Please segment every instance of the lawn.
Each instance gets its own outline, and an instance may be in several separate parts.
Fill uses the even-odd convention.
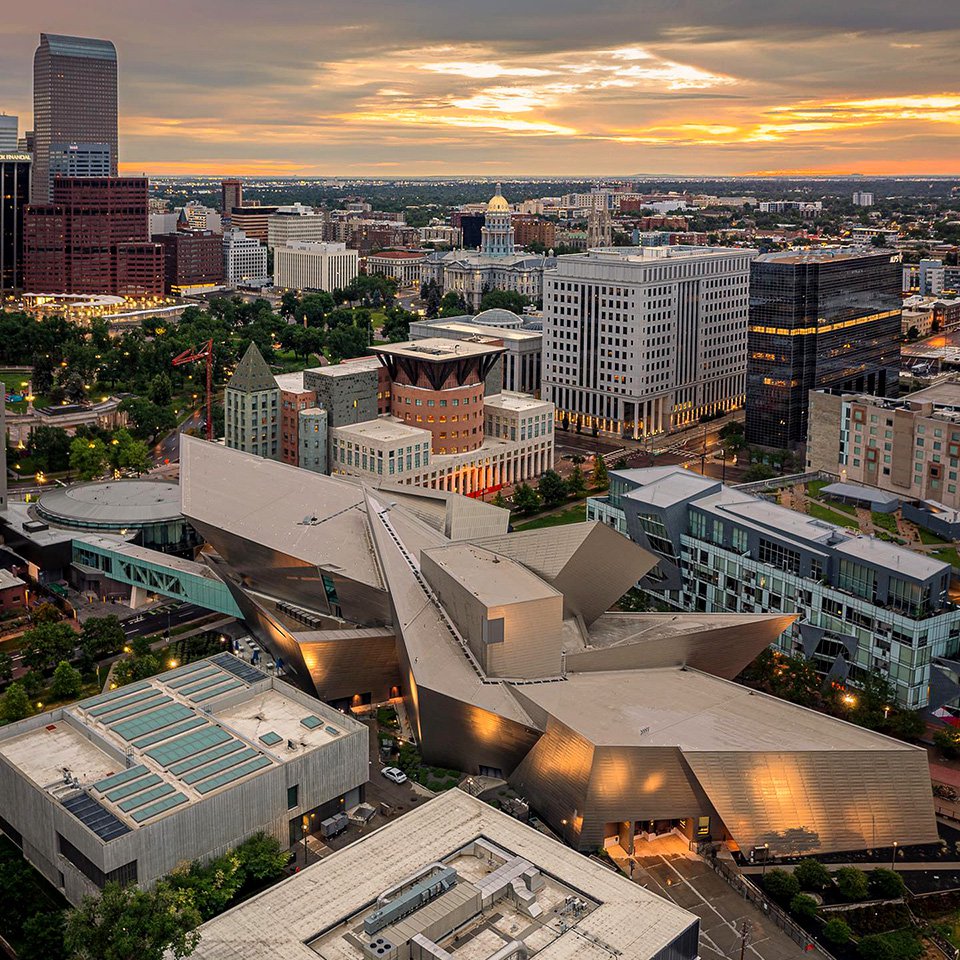
[[[928,545],[947,544],[951,542],[938,536],[933,533],[922,528],[918,528],[920,539],[923,544]]]
[[[842,512],[849,515],[856,515],[856,505],[845,503],[831,499],[828,500],[831,508]]]
[[[872,511],[872,521],[875,526],[894,534],[898,533],[898,530],[895,516],[892,514]]]
[[[860,528],[855,518],[836,511],[817,503],[812,502],[808,502],[807,506],[809,515],[823,521],[856,530]]]
[[[944,548],[934,551],[932,555],[943,561],[948,562],[954,567],[960,568],[960,555],[955,547],[944,547]]]
[[[560,512],[534,518],[514,524],[514,530],[526,530],[556,526],[582,522],[586,521],[586,502],[579,502]]]
[[[831,481],[825,480],[817,480],[807,482],[806,487],[806,493],[808,497],[815,498],[819,498],[823,488],[830,485]]]

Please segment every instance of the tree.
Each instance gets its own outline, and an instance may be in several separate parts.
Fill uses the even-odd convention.
[[[62,428],[44,425],[38,425],[32,432],[30,438],[30,452],[38,469],[48,472],[66,470],[70,464],[71,437]]]
[[[327,344],[331,359],[336,362],[366,355],[369,344],[368,335],[365,330],[351,324],[346,326],[339,326],[331,330],[327,336]]]
[[[29,715],[31,711],[30,702],[26,691],[20,682],[12,682],[0,699],[0,712],[5,720],[12,722],[22,719]]]
[[[793,873],[801,888],[805,890],[821,891],[831,884],[831,878],[828,869],[820,862],[813,858],[801,860],[797,865]]]
[[[743,482],[748,483],[757,482],[771,479],[776,475],[774,470],[766,464],[758,463],[753,465],[744,473]]]
[[[461,316],[470,312],[462,295],[455,291],[450,291],[441,298],[439,305],[439,316],[443,318],[448,317]]]
[[[926,722],[920,710],[894,709],[890,713],[883,727],[890,735],[906,741],[919,741],[926,732]]]
[[[64,948],[65,920],[63,911],[57,911],[38,913],[28,917],[23,923],[20,936],[21,944],[17,952],[18,960],[65,960],[67,955]]]
[[[133,886],[123,887],[113,882],[107,884],[99,897],[85,897],[81,905],[68,913],[64,940],[68,953],[84,960],[161,960],[168,954],[179,960],[192,954],[199,940],[196,928],[202,920],[188,892],[174,889],[168,882],[160,881],[152,892],[143,891]]]
[[[514,503],[520,513],[526,515],[533,513],[541,506],[541,497],[537,490],[525,483],[520,483],[515,487],[513,498]]]
[[[54,671],[51,686],[51,692],[57,700],[73,700],[81,693],[83,682],[80,671],[73,667],[65,660],[61,660]]]
[[[903,896],[905,889],[904,881],[896,871],[884,868],[875,868],[868,874],[868,883],[870,896],[877,899],[895,899]]]
[[[410,323],[417,319],[416,315],[399,307],[392,307],[386,313],[386,317],[382,330],[383,337],[391,342],[400,342],[409,339],[409,333]]]
[[[842,946],[848,942],[851,936],[852,931],[847,922],[838,916],[827,921],[823,928],[823,936],[830,943],[836,946]]]
[[[35,669],[43,673],[50,671],[62,660],[72,660],[78,637],[67,622],[53,623],[42,623],[24,632],[21,639],[21,650],[24,665],[30,669]]]
[[[119,458],[119,465],[121,469],[130,470],[139,475],[150,470],[153,464],[149,449],[145,441],[133,440],[121,450]]]
[[[862,938],[858,944],[857,955],[864,960],[918,960],[923,954],[922,943],[914,932],[908,928],[879,934],[871,934]]]
[[[124,645],[126,637],[119,620],[114,614],[99,618],[90,618],[84,622],[79,641],[81,655],[85,663],[90,667],[98,660],[110,654],[120,651]]]
[[[608,471],[603,456],[597,455],[595,461],[591,477],[591,484],[594,489],[599,490],[605,490],[609,487],[610,483]]]
[[[502,491],[498,490],[492,500],[492,504],[501,508],[508,509],[508,504],[503,495]]]
[[[867,899],[869,893],[868,880],[865,872],[855,867],[842,867],[836,871],[835,878],[839,894],[843,899],[853,902]]]
[[[943,727],[934,731],[933,738],[933,742],[946,757],[952,759],[956,759],[960,754],[960,730],[953,727]]]
[[[762,881],[764,889],[771,898],[783,904],[788,904],[800,891],[800,885],[794,876],[789,872],[780,868],[774,868],[767,871]]]
[[[31,615],[31,621],[35,624],[42,624],[55,623],[61,621],[61,614],[54,604],[47,602],[43,602],[35,607]]]
[[[75,404],[83,402],[86,397],[86,389],[82,378],[77,372],[71,372],[61,381],[61,387],[66,399]]]
[[[162,432],[173,429],[176,425],[176,419],[170,409],[161,407],[149,400],[141,397],[132,397],[124,400],[120,405],[120,411],[126,413],[134,427],[134,433],[152,444]]]
[[[173,396],[173,390],[170,378],[166,372],[157,374],[151,381],[147,396],[150,401],[160,407],[166,407],[171,404]]]
[[[5,652],[0,651],[0,683],[8,683],[12,679],[13,671],[13,661],[10,655]]]
[[[567,487],[570,496],[577,497],[581,497],[586,491],[586,481],[584,477],[583,472],[579,464],[575,465],[567,482]]]
[[[295,291],[287,290],[282,294],[280,304],[281,315],[285,317],[294,316],[300,303],[299,297]]]
[[[802,920],[809,920],[816,916],[818,909],[818,903],[814,898],[806,894],[800,893],[792,898],[789,905],[790,912]]]
[[[108,460],[106,447],[102,440],[76,436],[70,445],[70,468],[78,473],[81,480],[88,481],[101,476],[106,468]]]
[[[491,290],[483,294],[480,304],[480,311],[491,309],[505,309],[520,315],[529,302],[528,298],[515,291],[497,290]]]
[[[235,851],[239,858],[244,877],[258,881],[265,881],[278,877],[286,866],[290,858],[290,852],[282,849],[278,840],[261,831],[253,835],[238,846]]]
[[[167,879],[173,889],[188,896],[204,921],[222,912],[236,896],[243,884],[244,879],[240,859],[235,850],[231,850],[204,866],[198,862],[180,864]]]
[[[556,471],[548,470],[541,475],[537,485],[537,491],[546,508],[555,507],[564,502],[567,496],[567,485]]]

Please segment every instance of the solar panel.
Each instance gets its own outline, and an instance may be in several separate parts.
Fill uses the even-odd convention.
[[[300,722],[302,726],[312,730],[323,725],[323,721],[319,718],[313,715],[309,715],[309,716],[302,718]]]
[[[206,660],[200,660],[193,663],[187,664],[173,670],[168,671],[163,674],[163,682],[169,686],[176,686],[183,682],[190,682],[193,674],[196,674],[200,669],[209,669],[210,663]]]
[[[177,776],[213,760],[217,759],[242,748],[244,744],[238,740],[232,740],[199,754],[174,764],[169,767],[170,772]]]
[[[86,710],[91,716],[100,717],[121,709],[130,705],[144,701],[160,695],[161,691],[153,686],[145,690],[134,691],[127,696],[94,707]]]
[[[106,794],[107,799],[112,802],[116,802],[122,799],[161,782],[161,777],[156,774],[150,774],[137,780],[126,783],[112,790]]]
[[[137,811],[132,814],[132,819],[139,823],[151,818],[186,802],[187,798],[184,794],[177,792],[151,805]]]
[[[104,792],[129,780],[136,779],[148,772],[148,768],[141,764],[135,766],[94,783],[94,789]]]
[[[87,710],[91,707],[117,699],[128,696],[137,690],[141,690],[151,685],[148,681],[138,681],[138,682],[126,685],[112,692],[96,696],[80,702],[78,705],[81,709]]]
[[[101,722],[111,726],[116,722],[125,718],[143,713],[167,703],[171,702],[172,698],[168,696],[161,696],[159,690],[158,692],[142,700],[101,718]]]
[[[228,671],[249,684],[257,683],[265,679],[265,674],[255,667],[249,664],[230,653],[225,652],[214,656],[211,660],[222,668]]]
[[[247,686],[238,679],[231,679],[226,682],[222,682],[217,686],[190,697],[191,700],[199,703],[213,698],[227,692],[232,689]]]
[[[146,752],[148,756],[152,758],[165,767],[231,739],[231,735],[222,728],[211,726],[186,735],[171,742],[163,744]]]
[[[267,757],[260,755],[249,762],[196,785],[197,791],[203,795],[219,787],[237,780],[265,766],[269,766],[271,762]]]
[[[154,712],[123,721],[110,728],[126,740],[131,740],[171,725],[194,715],[193,711],[189,707],[179,704],[173,704],[162,707]]]
[[[228,755],[212,763],[207,764],[202,767],[184,775],[182,779],[189,784],[193,784],[212,776],[251,758],[257,756],[258,752],[249,747]]]
[[[220,670],[215,668],[197,675],[190,679],[190,683],[182,684],[176,688],[181,695],[186,696],[227,679],[226,675]]]
[[[338,736],[340,732],[338,729],[332,726],[325,726],[325,732],[332,736]]]
[[[283,738],[276,733],[271,731],[260,736],[259,739],[270,747],[278,743],[282,742]]]
[[[129,832],[130,828],[86,792],[62,801],[63,806],[85,825],[105,841],[110,841]]]
[[[141,749],[159,742],[208,724],[208,721],[201,717],[194,716],[188,720],[160,730],[156,732],[140,737],[133,741],[134,746]]]
[[[163,783],[143,793],[125,800],[119,803],[118,807],[125,812],[131,811],[173,792],[175,788],[171,784]]]

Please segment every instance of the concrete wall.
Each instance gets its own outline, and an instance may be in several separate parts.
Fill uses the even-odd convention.
[[[842,397],[810,390],[808,406],[808,428],[806,454],[806,465],[808,470],[820,470],[836,475],[840,475],[839,452],[839,436],[842,408]]]

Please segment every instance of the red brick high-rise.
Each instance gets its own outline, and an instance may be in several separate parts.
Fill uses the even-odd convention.
[[[223,217],[230,217],[232,210],[243,206],[242,195],[242,180],[235,178],[231,178],[222,180],[222,207],[221,212]]]
[[[207,231],[196,231],[182,230],[176,233],[157,235],[156,240],[164,249],[164,279],[166,292],[178,292],[184,288],[222,284],[224,277],[223,240],[222,235]]]
[[[149,242],[148,180],[135,177],[58,177],[54,184],[52,203],[29,205],[24,216],[24,286],[29,292],[48,293],[109,294],[139,296],[161,295],[163,291],[163,254],[161,245]]]

